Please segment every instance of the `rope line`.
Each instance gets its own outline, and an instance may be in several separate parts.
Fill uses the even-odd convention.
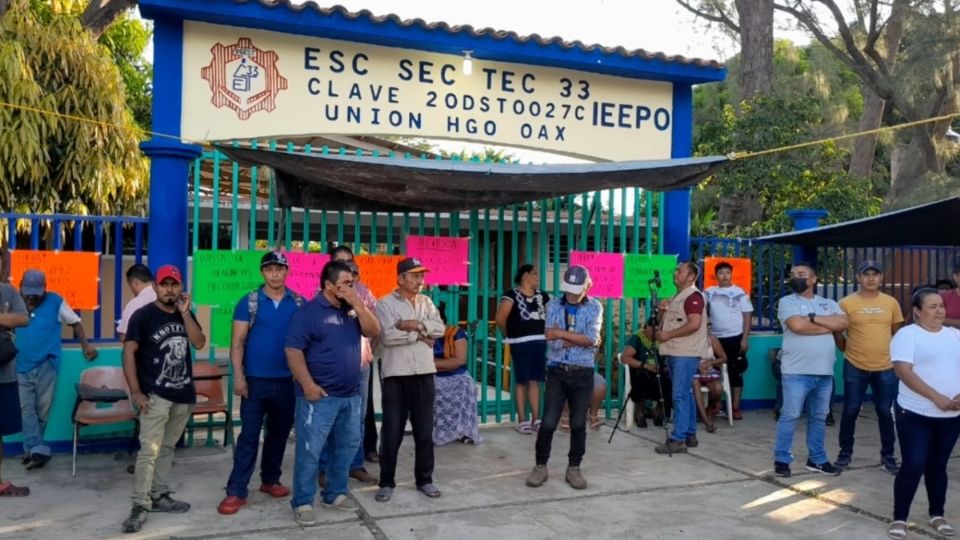
[[[773,154],[787,152],[808,147],[865,136],[891,132],[927,124],[960,117],[960,112],[948,114],[889,126],[838,135],[774,148],[755,151],[737,151],[729,153],[725,156],[732,161]],[[143,129],[137,126],[129,126],[46,109],[0,101],[0,107],[15,109],[48,115],[70,120],[123,130],[132,130],[141,135],[170,139],[190,144],[196,144],[208,147],[212,146],[212,141],[190,141],[179,136]]]

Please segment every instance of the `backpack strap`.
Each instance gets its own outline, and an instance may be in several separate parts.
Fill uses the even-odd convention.
[[[249,326],[252,327],[255,321],[258,308],[259,298],[259,289],[254,289],[253,291],[249,292],[247,296],[247,300],[249,316]]]
[[[305,299],[300,295],[294,291],[288,289],[289,295],[290,293],[293,298],[295,302],[295,303],[298,308],[302,307],[305,303]]]
[[[453,358],[456,354],[455,345],[456,335],[459,330],[458,326],[450,326],[445,329],[443,340],[444,346],[444,358]]]

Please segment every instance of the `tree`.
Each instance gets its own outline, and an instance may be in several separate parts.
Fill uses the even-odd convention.
[[[772,87],[773,65],[773,27],[774,19],[773,0],[735,0],[731,3],[725,0],[700,0],[696,5],[686,0],[675,0],[684,8],[709,22],[719,24],[729,33],[739,38],[742,67],[740,71],[740,100],[749,99],[760,93],[769,93]]]
[[[0,22],[0,100],[25,108],[0,108],[0,207],[22,212],[97,214],[142,213],[147,184],[147,164],[138,147],[142,137],[127,107],[122,78],[108,50],[97,43],[74,15],[52,13],[48,21],[42,21],[25,0],[11,0]],[[95,121],[80,121],[66,116],[93,119]],[[63,117],[40,111],[57,111]]]
[[[122,15],[131,8],[138,4],[138,0],[90,0],[83,10],[82,19],[82,25],[91,32],[94,38],[98,38]],[[71,11],[80,4],[80,0],[51,0],[47,2],[58,11]],[[0,16],[4,15],[11,5],[16,5],[21,0],[0,0]]]
[[[850,176],[845,170],[845,151],[834,143],[828,143],[784,153],[759,156],[741,160],[717,173],[708,183],[717,187],[704,191],[721,200],[735,193],[751,193],[751,205],[738,210],[751,214],[749,219],[740,221],[733,232],[742,235],[750,235],[789,230],[790,224],[785,210],[804,207],[827,208],[831,222],[863,217],[879,212],[881,200],[870,180]],[[722,113],[701,124],[694,135],[698,155],[725,154],[735,150],[776,148],[814,139],[824,126],[823,104],[817,99],[809,97],[786,98],[762,95],[741,103],[739,111],[729,104],[723,107]]]
[[[790,15],[820,43],[858,75],[870,94],[890,105],[902,120],[915,122],[959,110],[960,70],[955,69],[960,48],[960,6],[951,1],[919,0],[865,1],[853,2],[850,10],[845,10],[834,0],[818,0],[812,3],[790,0],[776,3],[774,8]],[[921,124],[911,129],[909,143],[896,150],[888,203],[911,189],[928,173],[942,173],[945,169],[937,143],[946,131],[949,124],[942,122],[937,124]],[[862,125],[869,126],[876,123],[878,104],[867,109],[873,113]],[[860,156],[852,164],[859,173],[865,169],[866,157]],[[885,54],[877,48],[886,31]]]

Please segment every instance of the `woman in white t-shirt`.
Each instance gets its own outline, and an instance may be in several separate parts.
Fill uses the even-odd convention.
[[[906,520],[921,477],[925,477],[931,527],[944,536],[952,536],[956,533],[943,517],[947,487],[947,463],[960,433],[960,330],[944,326],[945,310],[943,300],[935,289],[923,288],[914,293],[912,300],[914,323],[901,329],[892,339],[890,350],[896,373],[900,380],[896,411],[896,422],[903,463],[894,482],[894,520],[888,528],[888,536],[895,540],[906,538]]]

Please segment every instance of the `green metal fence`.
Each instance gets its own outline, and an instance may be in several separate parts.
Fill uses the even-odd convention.
[[[192,249],[242,250],[272,247],[310,251],[325,251],[332,245],[347,244],[358,254],[400,254],[408,234],[470,237],[469,286],[436,287],[429,291],[435,302],[446,301],[448,321],[457,320],[468,332],[468,368],[481,386],[477,409],[482,422],[516,420],[512,396],[513,383],[501,335],[492,322],[500,294],[509,287],[517,266],[529,261],[541,270],[541,288],[555,296],[571,250],[599,251],[614,253],[663,253],[656,224],[663,222],[663,195],[630,188],[561,197],[491,209],[456,212],[354,212],[278,208],[271,171],[256,167],[244,168],[213,148],[195,161],[192,173]],[[603,412],[608,418],[616,408],[624,386],[625,373],[616,366],[616,356],[640,318],[640,306],[635,299],[605,299],[602,354],[598,354],[598,369],[608,382]],[[299,147],[284,145],[281,150],[363,155],[360,150]],[[428,159],[423,156],[372,153],[368,159]],[[253,142],[252,146],[270,150],[278,149],[277,141]],[[218,353],[211,348],[211,359]]]

